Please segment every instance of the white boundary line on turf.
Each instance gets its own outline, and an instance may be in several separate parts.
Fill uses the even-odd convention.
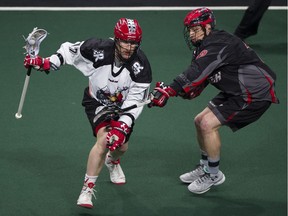
[[[201,7],[162,7],[156,6],[154,7],[151,6],[147,7],[0,7],[0,11],[176,11],[187,10],[191,10]],[[212,7],[206,6],[209,8],[213,10],[246,10],[248,6],[230,6],[224,7],[210,6]],[[269,10],[288,10],[288,6],[271,6],[270,5]]]

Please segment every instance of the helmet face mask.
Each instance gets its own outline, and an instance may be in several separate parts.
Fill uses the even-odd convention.
[[[116,53],[118,58],[122,61],[126,61],[130,59],[140,46],[142,39],[142,30],[137,20],[134,19],[122,18],[120,19],[119,19],[115,26],[114,31],[114,35],[116,47]]]
[[[192,47],[196,47],[200,46],[202,41],[205,36],[207,36],[206,31],[206,29],[201,26],[199,26],[201,30],[200,30],[195,33],[195,32],[194,30],[194,34],[197,34],[199,32],[204,33],[201,35],[203,38],[197,40],[198,37],[198,36],[195,35],[195,38],[196,40],[194,41],[193,42],[190,36],[190,34],[191,28],[195,27],[197,26],[193,26],[193,27],[185,27],[183,33],[185,41],[191,51],[194,48]]]
[[[189,48],[192,49],[194,45],[196,47],[200,45],[202,40],[196,41],[197,42],[192,42],[190,38],[190,28],[193,27],[197,26],[201,26],[204,32],[205,36],[207,35],[206,32],[206,26],[208,23],[211,27],[211,29],[214,29],[216,24],[216,20],[215,17],[210,9],[206,8],[199,8],[192,11],[187,14],[184,20],[184,30],[183,35],[184,33],[184,38]]]
[[[139,47],[139,44],[137,42],[133,41],[126,41],[119,39],[115,39],[115,47],[116,57],[122,62],[128,61],[131,57],[135,54]]]

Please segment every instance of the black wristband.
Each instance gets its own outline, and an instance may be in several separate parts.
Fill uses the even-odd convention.
[[[56,53],[56,54],[60,61],[61,65],[63,65],[64,61],[64,60],[63,56],[59,53]]]

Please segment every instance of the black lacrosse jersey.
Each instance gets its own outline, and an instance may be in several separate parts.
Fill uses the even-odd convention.
[[[222,30],[213,30],[209,35],[204,38],[200,46],[194,50],[192,61],[190,66],[185,71],[175,78],[171,86],[180,91],[188,92],[206,82],[211,84],[221,91],[233,96],[240,96],[248,103],[255,101],[270,101],[273,103],[278,103],[274,88],[276,77],[275,73],[264,63],[250,47],[237,37]]]

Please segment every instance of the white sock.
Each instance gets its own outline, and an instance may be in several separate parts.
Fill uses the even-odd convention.
[[[88,185],[89,183],[93,183],[95,186],[96,181],[98,177],[99,176],[90,176],[86,174],[85,175],[84,183]]]

